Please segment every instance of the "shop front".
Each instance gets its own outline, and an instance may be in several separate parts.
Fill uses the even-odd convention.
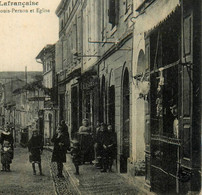
[[[146,34],[146,47],[145,49],[147,58],[146,62],[149,68],[147,72],[150,78],[150,92],[148,100],[148,108],[150,116],[149,126],[148,127],[150,132],[147,134],[149,142],[150,154],[149,160],[146,158],[146,178],[150,178],[151,190],[160,194],[186,194],[190,191],[198,191],[200,184],[199,184],[200,140],[195,136],[199,134],[199,128],[194,128],[194,121],[193,119],[196,108],[197,101],[193,101],[196,97],[197,89],[199,90],[199,84],[195,81],[200,80],[199,75],[194,78],[194,71],[197,67],[193,68],[193,57],[195,55],[193,48],[194,43],[193,38],[193,10],[190,5],[185,3],[179,7],[162,23],[157,27]],[[198,153],[198,158],[195,154]]]
[[[88,119],[93,128],[93,130],[96,126],[96,124],[99,119],[99,94],[99,82],[98,78],[97,73],[96,71],[85,72],[81,77],[82,81],[81,80],[82,86],[82,97],[83,112],[82,117]]]

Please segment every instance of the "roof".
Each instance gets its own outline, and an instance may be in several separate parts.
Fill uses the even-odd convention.
[[[45,46],[39,53],[36,58],[37,59],[41,59],[44,54],[48,52],[55,51],[55,44],[49,44]]]
[[[70,0],[61,0],[61,1],[57,8],[55,12],[58,17],[60,17],[60,16],[64,10],[65,7],[67,3],[69,3]]]

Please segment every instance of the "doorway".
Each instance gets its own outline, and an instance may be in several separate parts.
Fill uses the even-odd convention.
[[[52,136],[52,114],[49,113],[48,115],[49,127],[49,137],[51,140]]]
[[[71,125],[72,123],[71,131],[71,135],[72,139],[75,137],[77,132],[79,128],[79,115],[78,108],[79,110],[78,106],[79,107],[78,97],[79,99],[78,94],[78,88],[79,87],[75,86],[73,88],[72,86],[71,93]]]
[[[127,67],[124,72],[123,83],[122,103],[123,107],[122,111],[123,117],[123,128],[122,145],[122,150],[121,161],[120,172],[122,173],[126,173],[127,171],[127,162],[129,155],[129,115],[130,101],[130,97],[129,80],[129,73]]]

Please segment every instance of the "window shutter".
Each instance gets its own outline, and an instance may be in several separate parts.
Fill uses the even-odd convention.
[[[113,24],[115,20],[115,16],[116,18],[115,13],[115,0],[110,0],[109,3],[109,14],[108,12],[109,16],[109,23]]]
[[[151,185],[151,183],[150,185],[151,175],[151,167],[150,169],[151,163],[151,140],[150,123],[150,94],[148,97],[148,101],[145,101],[145,142],[146,146],[145,149],[145,153],[146,171],[146,178],[145,176],[146,182],[146,186],[147,184],[149,189]],[[145,42],[145,58],[146,68],[148,69],[150,66],[150,38],[148,37],[146,37]]]
[[[192,71],[189,67],[187,63],[191,63],[193,62],[192,58],[193,54],[192,43],[193,42],[192,37],[192,13],[189,13],[191,14],[184,16],[183,14],[182,33],[182,62],[183,64],[181,68],[181,98],[179,98],[179,106],[181,101],[180,112],[180,131],[182,145],[181,150],[181,160],[182,166],[191,168],[191,158],[192,136],[192,119],[193,97],[193,82],[192,84],[193,75]]]

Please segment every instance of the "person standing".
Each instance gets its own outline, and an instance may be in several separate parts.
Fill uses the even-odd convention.
[[[97,123],[96,128],[93,135],[94,143],[94,156],[95,160],[94,163],[97,167],[98,163],[98,157],[97,159],[98,151],[98,135],[101,128],[101,126],[98,120]]]
[[[81,152],[79,143],[77,139],[74,139],[72,142],[71,152],[73,164],[74,164],[76,170],[75,174],[78,175],[79,175],[79,165],[81,165]]]
[[[85,164],[85,162],[90,162],[90,164],[92,164],[93,156],[93,140],[92,136],[91,127],[89,125],[88,119],[83,119],[82,124],[82,125],[79,129],[78,136],[79,134],[79,141],[81,149],[82,158],[83,160],[83,164]]]
[[[62,120],[61,123],[62,133],[63,131],[65,135],[69,137],[68,128],[64,120]]]
[[[41,155],[43,151],[43,137],[40,135],[39,135],[37,130],[33,130],[33,133],[31,138],[28,142],[28,150],[30,154],[29,159],[30,163],[32,163],[33,173],[33,175],[36,175],[35,163],[37,163],[39,168],[39,171],[40,175],[43,175],[42,171],[41,160]]]
[[[12,163],[13,155],[14,157],[14,152],[13,141],[14,143],[13,137],[11,133],[9,128],[6,126],[4,130],[1,134],[1,138],[0,142],[2,146],[1,159],[2,166],[2,171],[10,171],[10,164]],[[8,150],[6,151],[9,151],[9,163],[5,163],[5,161],[2,161],[3,160],[5,156],[5,153],[4,149],[6,149],[6,146]]]
[[[113,162],[115,156],[116,150],[116,136],[114,132],[112,130],[112,125],[108,125],[107,130],[103,132],[103,142],[102,140],[103,148],[103,170],[100,172],[106,172],[108,170],[110,172],[112,172],[112,168]]]
[[[56,133],[51,140],[54,144],[54,146],[52,156],[52,162],[56,162],[57,164],[58,174],[56,175],[60,178],[62,178],[64,177],[62,173],[63,171],[63,163],[66,162],[66,156],[67,150],[68,150],[70,146],[70,142],[69,138],[65,135],[66,133],[62,131],[62,127],[60,126],[59,126],[56,132]]]

